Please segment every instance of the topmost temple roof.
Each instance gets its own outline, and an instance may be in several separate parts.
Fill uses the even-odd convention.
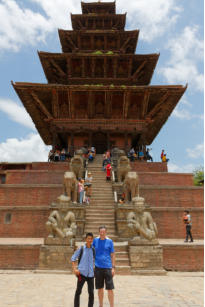
[[[116,3],[114,2],[103,2],[97,1],[99,2],[95,2],[89,3],[81,2],[82,12],[84,14],[115,14],[116,12]]]

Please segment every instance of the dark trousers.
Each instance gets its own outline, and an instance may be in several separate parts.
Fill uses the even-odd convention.
[[[186,239],[184,240],[188,241],[189,236],[190,238],[190,240],[193,241],[193,239],[191,231],[191,225],[186,225]]]
[[[75,294],[74,303],[74,307],[79,307],[80,305],[80,297],[82,290],[83,287],[85,282],[87,282],[88,291],[89,297],[88,303],[88,307],[93,307],[94,303],[94,277],[86,277],[82,275],[81,274],[78,278],[77,284],[77,288]]]

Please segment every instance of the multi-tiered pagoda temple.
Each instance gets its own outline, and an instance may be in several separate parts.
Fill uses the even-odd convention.
[[[115,2],[105,3],[99,2],[87,3],[81,2],[82,14],[71,14],[73,30],[58,30],[63,53],[38,52],[47,79],[49,84],[27,83],[18,82],[13,85],[23,104],[35,123],[36,127],[46,145],[77,148],[87,145],[96,147],[97,153],[101,153],[112,146],[116,146],[127,149],[131,146],[143,146],[150,145],[168,118],[186,89],[187,88],[179,85],[171,86],[149,86],[150,82],[160,54],[135,54],[139,34],[139,30],[125,31],[126,14],[116,14]]]

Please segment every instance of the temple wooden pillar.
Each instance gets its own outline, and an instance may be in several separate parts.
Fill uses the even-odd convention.
[[[92,142],[92,138],[93,134],[92,132],[89,132],[89,138],[88,143],[89,147],[93,146]]]
[[[128,149],[128,133],[126,132],[124,132],[124,146],[126,153]]]
[[[110,149],[110,134],[111,133],[107,132],[107,149]]]

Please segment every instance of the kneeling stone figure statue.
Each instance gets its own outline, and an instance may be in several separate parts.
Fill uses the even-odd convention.
[[[49,215],[48,220],[46,223],[46,227],[49,233],[49,238],[60,238],[65,239],[63,238],[68,238],[70,239],[75,237],[76,235],[76,230],[77,228],[75,216],[73,212],[69,210],[68,205],[66,205],[70,202],[70,198],[65,196],[66,195],[62,195],[57,199],[58,205],[58,209],[51,212],[50,217]]]
[[[132,200],[134,208],[133,207],[134,211],[127,214],[127,222],[128,226],[132,231],[134,235],[134,236],[133,240],[146,239],[150,241],[152,241],[156,239],[158,234],[156,223],[154,222],[152,217],[150,213],[145,211],[145,209],[144,198],[138,197],[134,197]]]

